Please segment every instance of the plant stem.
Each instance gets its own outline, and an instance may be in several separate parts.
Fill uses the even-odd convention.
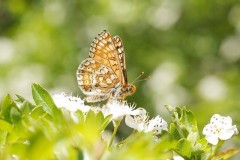
[[[110,140],[108,148],[110,148],[112,144],[114,139],[119,126],[121,121],[113,121],[114,128],[112,136]]]
[[[224,141],[222,140],[220,140],[217,145],[212,147],[212,151],[213,150],[210,157],[207,159],[209,160],[213,159],[211,158],[214,157],[221,146],[223,145]]]
[[[133,132],[125,139],[118,143],[121,144],[125,143],[125,141],[129,139],[131,137],[137,133],[137,130],[133,130]]]

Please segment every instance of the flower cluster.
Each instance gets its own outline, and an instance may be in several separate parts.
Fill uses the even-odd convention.
[[[124,117],[126,125],[140,132],[151,132],[155,135],[157,135],[161,134],[162,130],[168,130],[168,126],[166,121],[159,116],[156,117],[150,120],[148,120],[148,116],[146,110],[143,108],[139,108],[135,109],[137,105],[130,105],[126,102],[121,102],[114,100],[110,101],[102,107],[92,107],[85,105],[83,100],[82,100],[78,97],[74,97],[70,95],[64,94],[66,93],[62,93],[59,95],[55,95],[54,94],[53,99],[58,108],[60,108],[68,110],[72,112],[74,112],[80,109],[83,113],[87,113],[89,110],[93,110],[95,112],[102,112],[105,117],[109,115],[112,115],[112,120],[115,121],[121,121]],[[75,119],[74,114],[72,114],[72,118]]]
[[[156,136],[162,133],[163,130],[168,131],[168,125],[166,121],[162,118],[158,116],[149,120],[149,116],[144,108],[136,108],[136,105],[131,105],[126,102],[121,102],[116,100],[112,100],[107,103],[101,107],[92,107],[85,105],[83,100],[81,98],[70,95],[64,94],[66,93],[61,93],[61,94],[53,96],[53,99],[58,108],[62,108],[63,110],[67,110],[73,113],[78,110],[81,110],[85,115],[90,109],[96,113],[101,111],[105,117],[111,114],[113,122],[120,122],[125,118],[126,125],[135,130],[139,132],[152,132]],[[225,117],[215,114],[211,119],[209,124],[206,125],[203,130],[203,134],[205,135],[206,140],[210,143],[214,145],[218,144],[219,139],[222,140],[226,140],[232,137],[233,135],[239,133],[235,125],[232,125],[232,119],[229,117]],[[73,120],[77,123],[76,117],[72,114],[71,115]]]
[[[219,139],[222,140],[226,140],[231,138],[234,134],[238,134],[238,129],[237,131],[236,125],[232,125],[232,119],[229,117],[225,117],[218,115],[220,114],[217,114],[213,115],[210,121],[210,123],[205,126],[203,130],[203,134],[206,136],[206,140],[213,145],[217,145]]]
[[[60,94],[54,95],[53,98],[54,102],[58,108],[60,108],[68,110],[74,112],[78,110],[80,110],[84,113],[89,111],[91,107],[84,105],[84,101],[80,99],[82,98],[71,96],[73,95],[69,95],[63,92]]]

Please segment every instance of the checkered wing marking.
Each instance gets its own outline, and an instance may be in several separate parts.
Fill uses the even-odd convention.
[[[94,59],[110,68],[113,72],[118,78],[123,85],[125,83],[124,76],[122,68],[120,68],[121,64],[121,60],[119,59],[119,55],[114,43],[112,37],[108,32],[104,30],[99,34],[98,35],[93,41],[90,48],[89,57]]]
[[[119,36],[114,36],[112,39],[114,44],[117,51],[120,64],[123,75],[123,85],[127,84],[127,74],[126,67],[125,54],[122,40],[121,39]]]
[[[103,64],[92,58],[89,58],[85,60],[79,65],[77,72],[77,78],[78,84],[83,93],[87,95],[100,95],[98,96],[109,94],[112,88],[114,88],[115,85],[120,82],[116,75],[113,72],[109,67]]]

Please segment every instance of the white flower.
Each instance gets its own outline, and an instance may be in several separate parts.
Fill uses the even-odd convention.
[[[179,155],[174,155],[173,158],[173,160],[184,160],[184,158]]]
[[[112,119],[114,120],[121,121],[125,115],[127,115],[131,114],[135,106],[130,106],[125,102],[121,102],[113,100],[113,101],[108,102],[104,107],[103,105],[102,111],[104,115],[104,116],[111,115],[112,115]]]
[[[216,145],[217,144],[219,139],[222,140],[226,140],[231,138],[234,134],[238,134],[238,129],[237,131],[236,125],[232,125],[232,121],[231,117],[224,117],[217,114],[216,114],[214,115],[213,115],[210,121],[210,123],[205,126],[203,130],[203,134],[206,136],[206,140],[210,143],[214,145]]]
[[[156,135],[161,134],[162,130],[164,130],[168,131],[168,125],[166,121],[158,115],[158,116],[153,119],[152,119],[149,121],[145,131],[148,132],[152,132]]]
[[[146,124],[148,117],[146,113],[146,110],[142,108],[139,108],[137,109],[133,111],[132,111],[131,115],[126,115],[125,120],[126,125],[140,132],[144,130],[145,130],[146,126]]]
[[[71,96],[64,93],[59,94],[55,95],[53,97],[54,102],[58,108],[66,109],[67,110],[74,112],[78,110],[80,110],[85,113],[86,111],[87,113],[90,109],[90,107],[85,105],[84,106],[84,101],[82,100],[78,97]]]

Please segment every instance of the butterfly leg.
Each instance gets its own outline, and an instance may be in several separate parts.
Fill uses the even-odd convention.
[[[85,101],[89,103],[93,103],[95,102],[104,101],[106,100],[110,97],[108,95],[97,95],[93,96],[88,96],[84,98],[84,102]]]

